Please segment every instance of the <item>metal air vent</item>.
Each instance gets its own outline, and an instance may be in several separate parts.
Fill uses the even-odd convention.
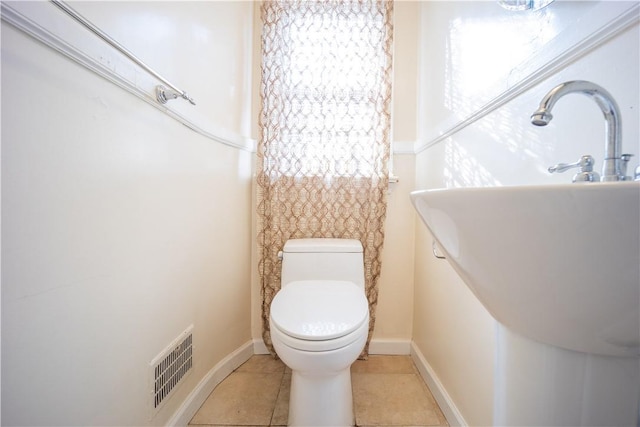
[[[162,352],[157,356],[153,360],[150,364],[151,373],[150,377],[152,382],[151,386],[152,400],[152,408],[156,411],[167,398],[171,396],[172,392],[191,370],[193,366],[193,334],[192,336],[193,325],[191,325]]]

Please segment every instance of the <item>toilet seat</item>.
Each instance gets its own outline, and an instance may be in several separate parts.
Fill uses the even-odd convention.
[[[354,343],[364,336],[366,338],[369,326],[368,322],[369,318],[368,313],[366,318],[357,330],[349,334],[339,338],[327,340],[305,340],[292,337],[281,330],[274,324],[272,319],[270,331],[273,342],[278,341],[282,344],[292,349],[305,352],[328,352],[346,347]]]
[[[332,281],[310,280],[289,283],[278,292],[272,301],[270,321],[272,330],[286,346],[307,351],[326,351],[343,347],[355,341],[368,330],[369,311],[368,302],[362,288],[349,281]]]

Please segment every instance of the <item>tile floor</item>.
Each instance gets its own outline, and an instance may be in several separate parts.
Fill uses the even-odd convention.
[[[448,426],[442,413],[409,356],[389,356],[371,355],[367,361],[356,361],[351,367],[354,402],[355,421],[357,426]],[[282,362],[268,355],[254,355],[217,386],[190,422],[189,426],[287,426],[289,391],[291,372]]]

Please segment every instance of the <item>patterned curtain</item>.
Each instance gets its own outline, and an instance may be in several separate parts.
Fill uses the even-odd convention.
[[[365,286],[371,314],[369,336],[362,357],[367,358],[369,341],[374,328],[384,231],[390,150],[390,115],[392,64],[392,1],[355,0],[293,1],[263,1],[261,12],[263,26],[260,137],[257,154],[259,271],[263,298],[262,313],[264,342],[274,354],[269,332],[269,312],[271,301],[279,289],[281,264],[277,255],[287,240],[293,238],[326,237],[359,239],[364,246]]]

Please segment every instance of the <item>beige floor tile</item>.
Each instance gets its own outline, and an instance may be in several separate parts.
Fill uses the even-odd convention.
[[[356,423],[359,427],[436,426],[448,426],[433,397],[423,381],[409,356],[387,356],[373,355],[366,361],[357,361],[352,367],[352,383]],[[190,426],[214,426],[218,427],[243,426],[286,426],[288,417],[288,404],[290,391],[291,371],[279,360],[268,355],[255,355],[218,385],[191,421]]]
[[[282,380],[283,373],[262,373],[240,372],[236,371],[217,386],[191,421],[190,425],[258,425],[265,426],[269,425]]]
[[[415,374],[382,374],[356,373],[352,376],[354,399],[354,409],[357,426],[432,426],[447,425],[439,409],[435,404],[433,398],[420,377]]]
[[[415,373],[414,366],[412,359],[408,356],[373,355],[372,355],[366,360],[357,360],[351,367],[351,373],[377,373],[400,374],[411,374]]]

